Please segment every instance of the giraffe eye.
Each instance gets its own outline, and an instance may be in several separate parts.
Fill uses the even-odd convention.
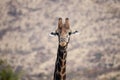
[[[67,34],[71,35],[73,33],[70,32]]]

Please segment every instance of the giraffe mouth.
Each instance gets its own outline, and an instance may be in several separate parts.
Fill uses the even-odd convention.
[[[60,42],[60,46],[66,46],[67,43],[65,42]]]

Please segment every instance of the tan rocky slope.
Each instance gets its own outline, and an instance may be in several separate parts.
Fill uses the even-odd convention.
[[[22,80],[52,80],[54,70],[54,66],[56,58],[57,48],[58,42],[57,37],[50,37],[48,34],[56,29],[57,25],[57,21],[58,17],[64,18],[69,17],[72,30],[77,30],[81,33],[78,35],[71,36],[71,40],[69,44],[68,50],[67,63],[67,80],[120,80],[120,0],[65,0],[11,0],[0,0],[0,57],[8,60],[11,64],[15,70],[24,70],[24,75]]]

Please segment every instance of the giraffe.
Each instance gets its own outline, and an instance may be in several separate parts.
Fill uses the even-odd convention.
[[[67,51],[67,47],[70,40],[70,35],[73,34],[77,33],[77,31],[73,32],[71,31],[69,23],[69,18],[67,18],[66,17],[65,22],[63,25],[62,21],[62,18],[59,18],[58,21],[58,27],[56,31],[51,33],[53,35],[57,35],[58,37],[59,42],[58,46],[57,57],[55,64],[54,76],[53,80],[66,80],[66,63]]]

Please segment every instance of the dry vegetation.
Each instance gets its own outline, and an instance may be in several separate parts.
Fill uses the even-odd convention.
[[[81,33],[75,36],[71,36],[71,40],[69,44],[68,50],[67,63],[67,80],[120,80],[120,0],[65,0],[11,0],[0,0],[0,58],[6,59],[12,65],[13,69],[17,69],[26,71],[22,79],[25,80],[52,80],[54,69],[54,65],[56,57],[57,47],[58,42],[57,37],[50,37],[48,34],[56,29],[57,25],[57,20],[59,16],[64,18],[69,16],[70,20],[72,31],[77,30]]]

